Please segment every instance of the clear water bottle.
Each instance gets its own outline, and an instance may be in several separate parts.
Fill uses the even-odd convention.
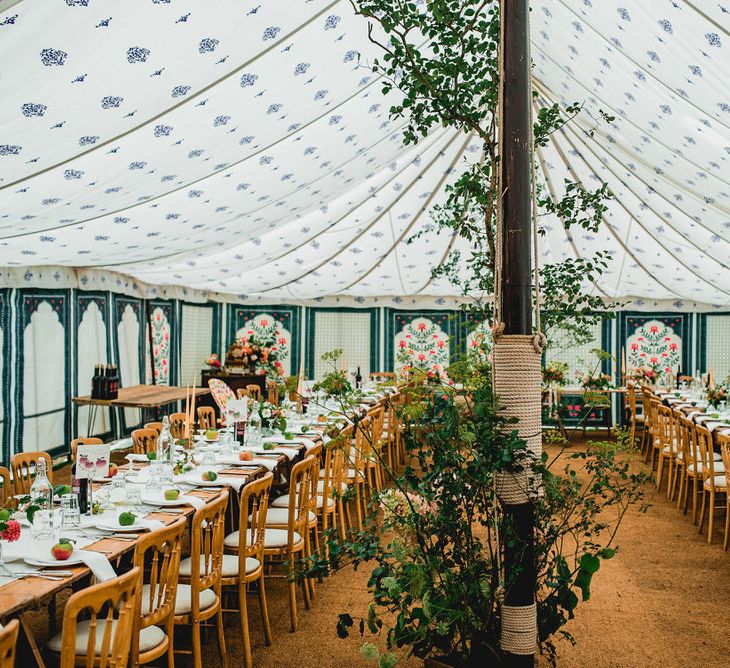
[[[161,483],[170,482],[172,479],[172,465],[175,445],[175,441],[170,430],[169,416],[165,415],[162,420],[162,427],[157,442],[157,465]]]
[[[47,470],[47,463],[45,459],[39,458],[36,463],[36,477],[30,489],[31,504],[38,506],[38,510],[34,514],[31,529],[31,536],[35,539],[43,539],[52,538],[53,534],[53,487],[48,479]]]

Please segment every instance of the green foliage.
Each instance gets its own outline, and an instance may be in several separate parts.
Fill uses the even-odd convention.
[[[531,461],[512,421],[500,417],[491,384],[491,368],[479,357],[467,356],[447,369],[455,385],[418,382],[402,389],[407,399],[398,416],[405,426],[404,437],[409,463],[401,473],[380,462],[394,486],[372,496],[372,512],[361,531],[353,530],[343,540],[332,530],[324,538],[327,547],[311,561],[309,574],[321,574],[349,566],[369,566],[371,601],[366,617],[356,618],[351,610],[340,615],[336,632],[343,638],[354,632],[369,640],[362,648],[363,657],[380,662],[382,645],[389,652],[419,656],[446,656],[465,665],[496,665],[501,660],[498,642],[500,618],[499,591],[512,585],[505,581],[500,557],[506,543],[515,541],[511,527],[504,519],[494,491],[495,474],[530,466],[545,492],[534,501],[536,520],[537,595],[540,639],[545,653],[554,658],[552,638],[573,615],[577,606],[590,598],[592,581],[602,562],[615,554],[614,537],[625,511],[641,499],[645,475],[633,473],[630,465],[628,436],[620,431],[615,442],[592,443],[587,450],[552,460]],[[568,444],[555,432],[550,443],[562,449]]]
[[[454,250],[433,270],[433,277],[447,279],[469,297],[477,314],[491,324],[491,308],[486,305],[494,290],[499,163],[497,116],[498,109],[500,17],[498,0],[428,0],[424,3],[383,0],[351,0],[355,11],[369,19],[369,37],[384,53],[368,65],[383,79],[383,94],[399,91],[401,99],[390,106],[390,118],[405,120],[404,143],[415,143],[437,127],[450,127],[471,135],[481,143],[481,154],[472,162],[465,157],[460,164],[461,173],[446,188],[446,201],[430,210],[436,228],[468,241],[468,251]],[[612,258],[600,251],[591,257],[573,257],[541,267],[540,289],[543,315],[542,330],[551,334],[560,330],[577,344],[588,338],[591,326],[611,308],[594,288]],[[595,234],[601,223],[610,193],[605,183],[592,191],[576,180],[564,179],[562,194],[538,187],[536,214],[539,220],[547,216],[558,217],[568,234],[573,227]],[[584,113],[581,104],[546,103],[538,93],[534,93],[534,144],[538,149],[547,145],[551,134],[559,132],[580,113]],[[614,118],[602,111],[595,123],[610,123]],[[433,232],[434,226],[426,226],[412,238]]]

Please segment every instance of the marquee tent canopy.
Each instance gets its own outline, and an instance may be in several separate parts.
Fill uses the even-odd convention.
[[[269,300],[298,301],[337,295],[457,297],[459,287],[430,279],[431,268],[464,243],[444,233],[428,233],[407,244],[414,233],[434,227],[428,209],[444,199],[444,185],[480,154],[472,137],[441,128],[415,146],[402,145],[400,123],[388,119],[389,100],[381,95],[381,81],[366,65],[378,53],[348,1],[237,2],[54,0],[50,2],[0,2],[0,262],[4,280],[26,285],[73,267],[83,288],[85,276],[125,276],[142,283]],[[535,86],[541,102],[585,103],[585,111],[538,153],[541,186],[559,195],[565,178],[577,178],[593,189],[605,180],[614,195],[599,233],[565,232],[559,221],[542,218],[541,264],[607,249],[614,259],[597,289],[608,298],[689,302],[710,306],[730,306],[730,86],[730,4],[705,0],[629,3],[612,0],[534,0],[531,7]],[[610,126],[598,122],[600,109],[616,118]]]

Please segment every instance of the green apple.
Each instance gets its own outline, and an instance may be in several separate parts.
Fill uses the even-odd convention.
[[[134,525],[137,516],[133,513],[125,511],[120,514],[118,520],[120,526],[130,526]]]
[[[178,489],[169,489],[164,491],[164,499],[168,501],[174,501],[179,498],[180,492]]]

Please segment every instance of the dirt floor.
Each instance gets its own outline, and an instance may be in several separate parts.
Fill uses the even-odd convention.
[[[649,667],[730,666],[730,552],[722,551],[722,525],[716,528],[714,544],[708,546],[705,535],[700,537],[689,516],[682,516],[663,494],[655,493],[651,485],[647,499],[652,505],[646,514],[629,511],[616,542],[621,546],[617,557],[603,564],[593,580],[591,601],[579,604],[576,617],[566,628],[576,639],[575,647],[566,641],[559,641],[559,666],[567,668]],[[255,595],[249,598],[254,665],[269,668],[340,668],[369,665],[358,655],[362,641],[356,634],[343,641],[334,632],[339,613],[364,614],[369,601],[366,572],[346,570],[317,585],[317,599],[309,612],[300,601],[300,630],[290,634],[285,581],[276,579],[266,584],[274,641],[271,647],[264,646]],[[230,666],[243,666],[238,618],[232,613],[225,622]],[[204,666],[210,668],[221,665],[212,633],[204,644]],[[406,668],[424,665],[413,658],[398,664]],[[176,657],[177,666],[193,665],[185,656]],[[37,624],[45,626],[42,614]],[[21,659],[18,665],[33,665]]]

